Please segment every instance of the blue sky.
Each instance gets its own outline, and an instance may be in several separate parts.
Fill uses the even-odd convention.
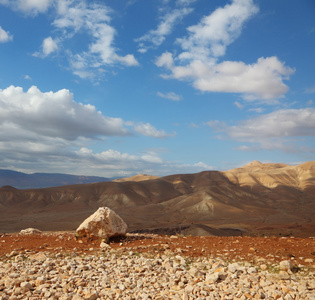
[[[193,173],[205,170],[227,170],[254,161],[296,164],[315,159],[315,4],[314,0],[227,0],[105,0],[101,1],[67,0],[0,0],[0,168],[28,172],[52,172],[116,177],[144,173],[158,176],[179,173]]]

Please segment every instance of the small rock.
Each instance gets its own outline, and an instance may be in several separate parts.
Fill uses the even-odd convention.
[[[206,284],[210,284],[218,282],[220,279],[220,275],[217,271],[216,273],[210,273],[206,274],[206,278],[205,280]]]
[[[257,273],[257,268],[255,267],[251,267],[249,268],[248,268],[247,272],[248,274]]]
[[[279,266],[281,271],[290,272],[291,272],[293,265],[292,267],[292,262],[289,260],[283,260],[285,261],[281,261]]]
[[[32,287],[32,285],[28,282],[22,282],[20,285],[20,287],[30,290]]]
[[[110,245],[104,242],[101,242],[100,247],[100,248],[105,249],[111,249]]]
[[[34,228],[26,228],[28,229],[24,229],[20,231],[20,234],[25,235],[40,234],[42,234],[42,231],[39,230]]]
[[[261,270],[266,271],[268,268],[266,264],[261,264],[263,265],[260,265]]]

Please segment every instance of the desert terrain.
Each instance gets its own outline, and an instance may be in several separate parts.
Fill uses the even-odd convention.
[[[15,232],[28,227],[32,227],[47,231],[66,230],[75,230],[83,220],[93,213],[101,206],[106,206],[112,209],[124,219],[128,226],[130,232],[146,232],[170,234],[226,236],[255,235],[275,235],[303,237],[314,236],[315,228],[314,212],[315,208],[315,162],[311,161],[295,166],[280,164],[265,164],[255,161],[243,167],[226,171],[207,171],[195,174],[180,174],[151,179],[144,175],[144,181],[138,176],[136,181],[126,179],[119,182],[104,182],[64,186],[40,189],[19,190],[9,186],[0,187],[0,232]]]
[[[94,212],[101,206],[106,206],[112,209],[124,219],[128,226],[130,232],[149,232],[167,234],[181,233],[187,235],[213,235],[217,236],[250,235],[291,235],[303,237],[313,236],[315,231],[314,213],[315,209],[315,162],[311,161],[297,166],[290,166],[282,164],[263,164],[256,161],[243,167],[222,172],[218,171],[207,171],[195,174],[178,174],[153,179],[133,181],[132,179],[118,182],[105,182],[64,186],[40,189],[19,190],[9,186],[0,187],[0,232],[15,232],[28,227],[32,227],[47,231],[66,230],[75,230],[82,221]]]
[[[254,162],[243,167],[224,172],[211,171],[194,174],[182,174],[156,178],[142,175],[113,182],[106,182],[41,189],[19,190],[6,185],[0,189],[0,270],[0,299],[60,299],[64,300],[125,299],[186,299],[243,299],[315,299],[315,237],[314,231],[315,161],[296,166]],[[78,237],[74,231],[83,220],[97,210],[101,206],[108,206],[121,216],[130,228],[125,236],[113,237],[106,243],[99,237]],[[34,227],[46,231],[36,234],[24,235],[18,231],[28,227]]]
[[[170,299],[182,300],[199,299],[211,300],[224,299],[228,300],[241,299],[283,299],[287,300],[298,299],[315,300],[315,270],[314,266],[315,250],[315,238],[271,237],[196,237],[190,236],[129,233],[125,236],[113,238],[106,245],[100,238],[79,238],[72,232],[43,232],[39,234],[28,235],[18,234],[0,234],[0,299],[51,299],[74,300],[117,299],[155,299],[159,300]]]

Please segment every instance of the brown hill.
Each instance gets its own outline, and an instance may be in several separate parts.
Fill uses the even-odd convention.
[[[112,181],[117,182],[134,181],[138,181],[136,182],[141,181],[150,180],[159,178],[158,176],[154,176],[145,174],[139,174],[134,176],[123,178],[119,178]]]
[[[74,230],[88,216],[101,206],[108,206],[118,213],[127,223],[130,231],[137,230],[151,230],[157,232],[172,233],[177,230],[194,235],[230,235],[242,233],[253,234],[261,233],[270,234],[276,233],[302,235],[315,235],[314,213],[315,209],[315,162],[311,161],[297,166],[291,166],[280,164],[263,164],[256,162],[237,169],[224,172],[214,171],[208,171],[195,174],[178,174],[145,181],[106,182],[90,184],[58,187],[42,189],[18,190],[7,187],[0,188],[0,231],[8,232],[17,231],[26,227],[34,227],[44,230]]]

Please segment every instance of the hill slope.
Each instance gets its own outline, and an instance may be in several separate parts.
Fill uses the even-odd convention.
[[[233,230],[240,230],[255,233],[271,233],[278,232],[300,234],[314,234],[315,224],[314,216],[315,206],[315,162],[309,162],[296,166],[290,166],[279,164],[260,164],[255,163],[225,172],[213,171],[208,171],[195,174],[178,174],[145,181],[108,182],[58,187],[34,190],[17,190],[11,187],[0,188],[0,231],[16,231],[26,227],[34,227],[45,230],[73,230],[88,216],[101,206],[108,206],[118,213],[128,224],[130,230],[162,230],[166,232],[173,228],[179,228],[193,235],[208,233],[214,235],[233,234]]]

